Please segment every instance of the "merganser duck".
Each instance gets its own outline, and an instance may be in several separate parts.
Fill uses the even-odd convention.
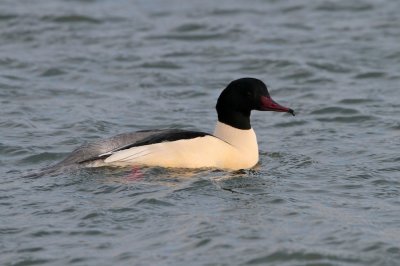
[[[256,135],[250,124],[250,115],[252,110],[286,112],[295,115],[293,110],[276,103],[271,97],[266,86],[261,80],[253,78],[242,78],[233,81],[223,90],[217,101],[216,108],[218,116],[218,120],[213,134],[201,132],[173,129],[157,130],[150,130],[121,134],[114,137],[86,144],[76,149],[65,159],[53,167],[72,165],[81,165],[90,167],[105,166],[153,166],[179,168],[212,168],[233,170],[253,168],[259,161],[259,153]]]

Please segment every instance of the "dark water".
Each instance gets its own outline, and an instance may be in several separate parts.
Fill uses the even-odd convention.
[[[0,7],[0,265],[398,265],[400,261],[400,121],[399,117],[400,47],[400,2],[395,0],[363,1],[118,1],[104,0],[70,1],[24,1],[2,0]],[[216,118],[214,107],[216,98],[230,80],[251,75],[267,82],[274,99],[297,110],[297,117],[274,113],[254,113],[252,121],[260,143],[260,166],[253,170],[234,173],[218,171],[168,171],[164,169],[144,169],[137,175],[129,169],[101,169],[77,171],[34,179],[20,178],[24,173],[58,162],[80,143],[135,130],[174,127],[212,131]]]

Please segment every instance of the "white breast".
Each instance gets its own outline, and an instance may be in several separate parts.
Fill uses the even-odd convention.
[[[245,130],[241,130],[225,124],[220,122],[217,122],[214,132],[214,136],[218,137],[236,148],[240,154],[240,159],[248,163],[246,164],[251,166],[245,168],[253,167],[257,163],[259,159],[259,155],[258,146],[256,135],[253,129]]]
[[[237,169],[252,168],[258,161],[258,148],[255,134],[253,130],[240,130],[218,122],[213,136],[208,136],[154,144],[131,148],[117,152],[109,157],[105,159],[104,163],[116,165],[139,165],[186,168],[205,168],[205,167],[236,170]]]

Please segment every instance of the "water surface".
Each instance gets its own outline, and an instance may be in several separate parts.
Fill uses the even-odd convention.
[[[394,0],[366,1],[217,1],[111,1],[107,0],[69,1],[19,1],[5,0],[0,3],[0,257],[1,265],[396,265],[400,260],[400,154],[399,84],[400,78],[400,16],[400,2]],[[252,123],[258,135],[260,150],[260,164],[256,169],[232,173],[214,170],[196,171],[174,171],[163,169],[142,169],[139,174],[127,169],[104,168],[63,173],[35,179],[20,177],[25,173],[58,162],[81,143],[130,131],[158,128],[181,128],[212,132],[216,117],[214,110],[216,98],[229,81],[245,76],[260,78],[267,83],[274,99],[297,110],[297,117],[276,113],[253,113]]]

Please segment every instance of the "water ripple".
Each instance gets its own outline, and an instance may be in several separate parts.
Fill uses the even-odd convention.
[[[353,78],[360,79],[367,79],[384,78],[386,75],[386,73],[382,72],[365,72],[363,73],[358,74]]]
[[[350,256],[340,255],[331,254],[323,252],[310,252],[296,251],[280,250],[282,251],[277,251],[269,255],[263,256],[256,258],[250,260],[246,262],[246,265],[255,265],[275,262],[282,263],[292,261],[304,261],[318,263],[334,262],[335,263],[341,262],[348,263],[354,263],[361,262],[360,258]]]
[[[322,122],[326,122],[337,123],[335,122],[344,123],[358,123],[368,121],[375,119],[373,116],[361,115],[354,115],[352,116],[338,116],[331,118],[317,118],[317,120]]]
[[[41,18],[45,21],[50,21],[58,23],[64,23],[68,24],[75,23],[89,23],[98,24],[102,22],[101,20],[89,16],[83,15],[65,15],[61,16],[45,16]]]
[[[316,114],[320,115],[325,114],[354,114],[359,113],[358,110],[350,108],[336,107],[327,107],[319,109],[318,109],[311,112],[311,114]]]
[[[87,0],[61,1],[24,1],[2,0],[0,4],[0,207],[0,258],[3,265],[115,265],[123,264],[208,265],[338,265],[397,265],[399,260],[399,147],[398,90],[400,53],[398,47],[400,2],[391,0],[371,1],[252,1],[178,1],[109,1]],[[254,169],[234,172],[203,169],[196,171],[155,168],[132,169],[128,168],[65,169],[35,178],[20,178],[23,174],[56,162],[84,142],[141,129],[175,127],[212,132],[216,118],[215,103],[219,93],[230,80],[249,75],[264,80],[273,98],[298,111],[296,117],[269,112],[254,112],[251,120],[259,141],[260,162]]]

